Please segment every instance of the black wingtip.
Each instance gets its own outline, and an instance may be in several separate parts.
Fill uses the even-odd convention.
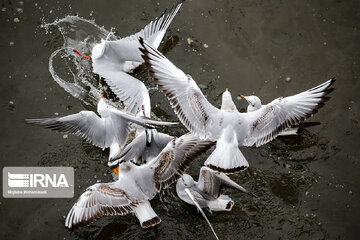
[[[331,84],[332,84],[336,81],[336,77],[332,77],[331,80]]]

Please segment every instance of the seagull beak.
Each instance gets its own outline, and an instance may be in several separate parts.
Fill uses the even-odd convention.
[[[104,98],[103,94],[101,94],[101,98]]]
[[[228,88],[226,88],[226,91],[228,91]]]
[[[249,102],[249,101],[245,96],[241,95],[240,94],[241,98],[245,99],[248,103],[249,104],[251,104],[251,102]]]
[[[115,174],[118,175],[119,175],[119,166],[115,167],[117,168],[112,169]]]

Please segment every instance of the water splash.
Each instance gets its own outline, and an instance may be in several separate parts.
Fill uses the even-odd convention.
[[[94,45],[103,39],[112,40],[117,40],[117,38],[112,31],[109,31],[97,25],[93,20],[89,20],[76,16],[67,16],[50,23],[43,23],[41,27],[44,28],[47,34],[60,33],[56,37],[61,37],[63,41],[62,46],[51,54],[49,61],[49,70],[54,80],[67,92],[87,105],[96,105],[101,93],[106,91],[107,86],[102,84],[97,75],[92,73],[91,65],[91,61],[83,58],[75,54],[72,49],[75,49],[84,54],[91,55],[91,51]],[[112,106],[111,101],[108,101]]]

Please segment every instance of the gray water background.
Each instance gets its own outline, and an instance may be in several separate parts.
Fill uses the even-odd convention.
[[[359,52],[359,1],[258,1],[194,0],[186,1],[170,27],[160,48],[173,63],[193,77],[213,104],[220,107],[221,94],[227,86],[234,96],[256,94],[266,103],[277,97],[291,95],[315,86],[335,76],[337,80],[331,100],[311,120],[323,123],[300,136],[277,139],[259,148],[240,148],[252,167],[231,178],[260,197],[255,199],[232,190],[224,191],[236,201],[232,212],[207,214],[220,239],[358,239],[360,214],[359,117]],[[174,187],[161,193],[150,203],[163,221],[159,226],[143,230],[134,216],[105,217],[90,225],[71,232],[64,228],[64,218],[79,195],[98,180],[111,182],[110,170],[106,167],[107,153],[76,137],[63,138],[63,135],[24,124],[24,118],[53,117],[56,112],[61,116],[78,112],[84,109],[94,110],[94,106],[87,106],[63,90],[52,78],[48,70],[49,55],[63,44],[60,33],[48,34],[40,27],[42,23],[77,14],[81,17],[95,20],[97,24],[108,29],[115,26],[117,35],[122,37],[136,32],[161,13],[165,8],[173,5],[176,1],[146,1],[142,0],[124,1],[24,1],[22,5],[19,1],[2,0],[0,16],[0,77],[0,101],[1,111],[0,160],[1,166],[71,166],[75,168],[75,197],[71,199],[0,199],[0,239],[212,239],[212,234],[205,221],[193,206],[187,205],[177,198]],[[165,120],[177,120],[166,99],[159,91],[152,91],[153,113]],[[149,86],[154,86],[145,68],[141,68],[134,73]],[[193,164],[189,173],[195,177],[209,152]],[[162,129],[174,135],[183,134],[185,127]],[[245,109],[245,101],[235,100],[238,109]],[[187,44],[187,37],[194,41],[192,45]],[[172,36],[176,44],[172,46]]]

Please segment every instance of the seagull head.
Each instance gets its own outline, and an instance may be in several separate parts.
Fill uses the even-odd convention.
[[[227,87],[225,91],[222,95],[222,102],[221,109],[226,110],[230,112],[231,112],[235,111],[236,107],[232,99],[232,97],[229,91],[228,92],[228,88]]]
[[[195,185],[195,183],[193,179],[190,175],[186,174],[185,174],[177,181],[186,188],[193,187],[191,186]]]
[[[92,52],[91,58],[94,60],[95,60],[103,56],[105,49],[106,41],[102,39],[101,42],[102,43],[97,44],[93,47]]]
[[[101,94],[101,97],[97,105],[97,111],[101,117],[107,117],[109,115],[109,111],[108,106],[104,100],[103,94]]]
[[[256,96],[252,95],[248,96],[239,95],[241,96],[241,98],[245,99],[248,103],[249,104],[247,110],[247,112],[250,112],[255,111],[261,108],[262,104],[261,105],[261,100]]]

